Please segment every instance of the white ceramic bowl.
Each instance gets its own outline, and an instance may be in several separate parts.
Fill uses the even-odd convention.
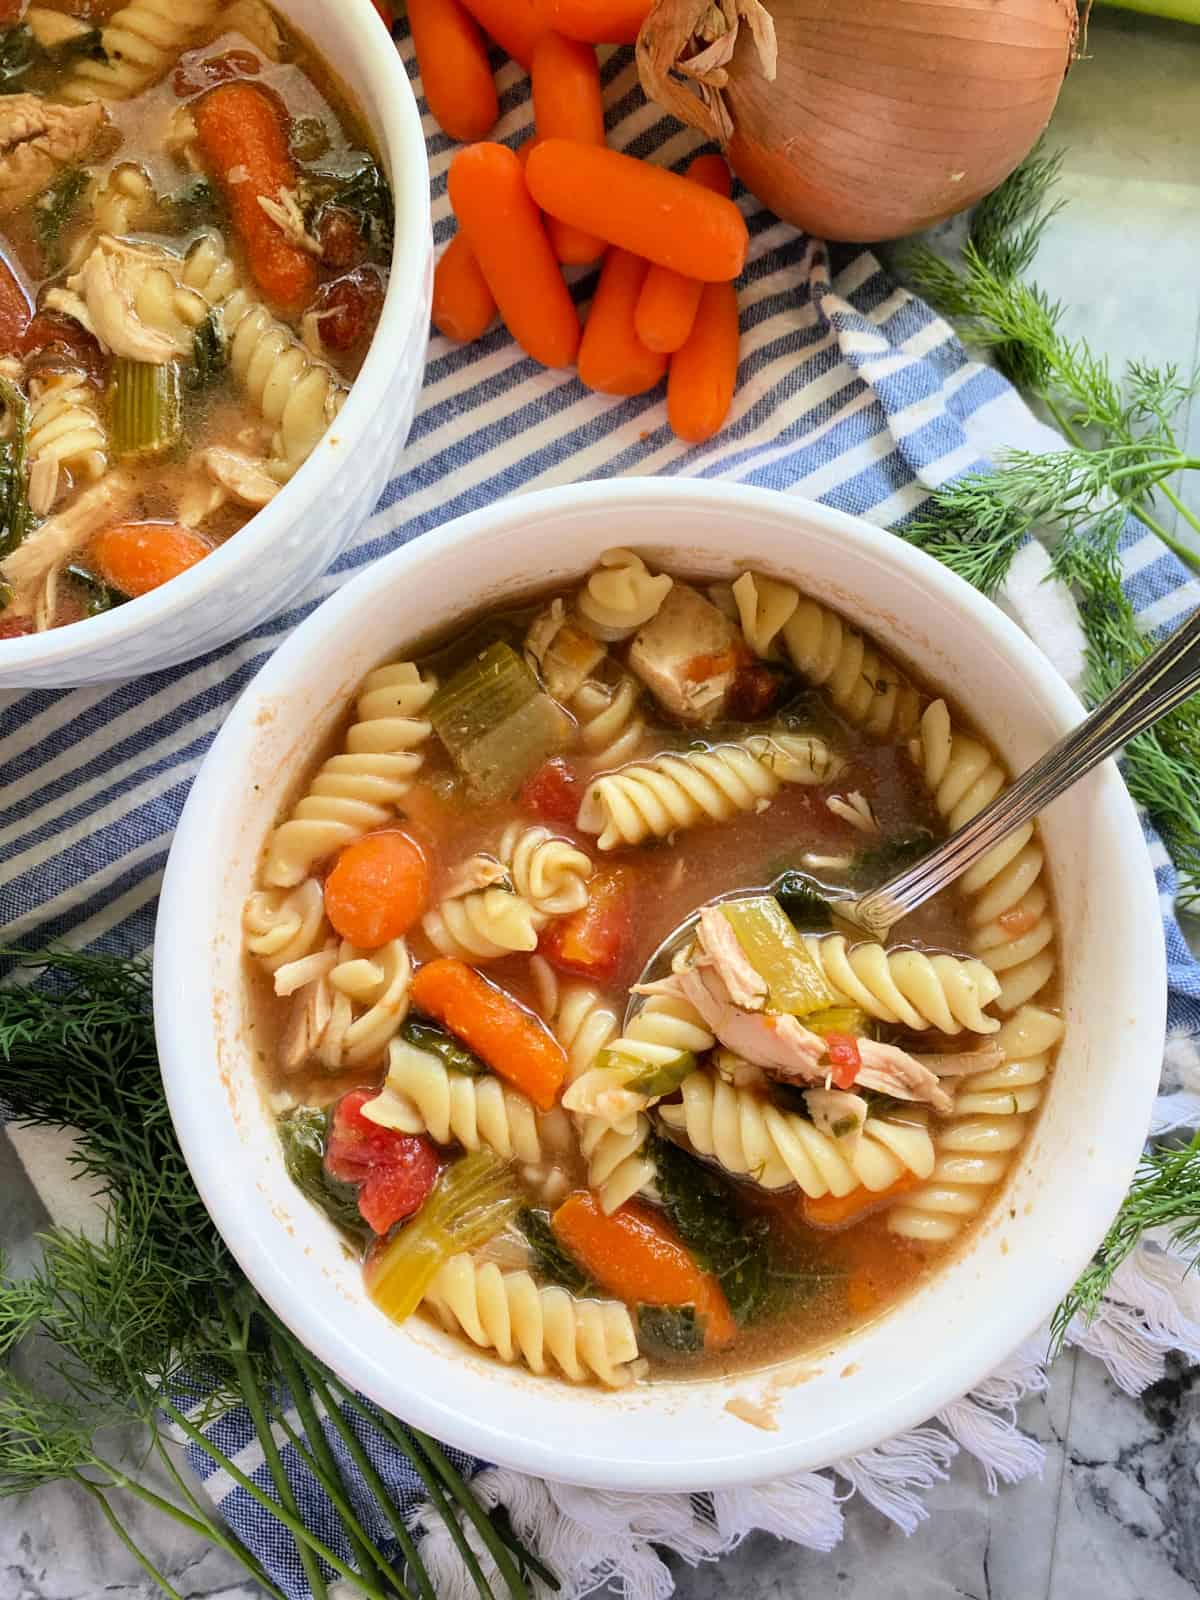
[[[412,422],[423,374],[432,287],[433,258],[428,165],[420,118],[403,62],[389,41],[369,0],[271,0],[277,10],[311,41],[345,83],[374,136],[395,197],[395,241],[390,280],[375,338],[339,417],[292,480],[249,523],[205,560],[166,586],[96,618],[38,635],[0,640],[0,687],[50,688],[123,680],[196,657],[233,639],[286,608],[345,548],[374,505],[398,460]]]
[[[1135,812],[1113,766],[1100,769],[1050,809],[1043,826],[1061,939],[1066,1036],[1042,1113],[997,1206],[958,1255],[885,1317],[844,1342],[758,1376],[603,1393],[508,1370],[416,1319],[396,1328],[373,1307],[333,1227],[289,1185],[272,1125],[241,1041],[244,992],[239,920],[263,840],[300,774],[367,670],[481,607],[579,576],[616,541],[680,573],[728,576],[742,562],[794,580],[890,645],[933,685],[945,685],[1015,769],[1026,765],[1079,718],[1081,706],[1044,657],[1000,611],[927,557],[877,528],[794,497],[735,486],[665,479],[597,483],[505,501],[402,549],[344,588],[296,631],[249,686],[224,725],[192,790],[170,854],[158,920],[154,1002],[163,1071],[174,1120],[202,1196],[242,1266],[277,1312],[344,1378],[401,1417],[462,1448],[545,1477],[619,1489],[690,1490],[747,1483],[830,1462],[921,1421],[982,1378],[1044,1320],[1093,1252],[1119,1203],[1140,1153],[1158,1074],[1165,1015],[1164,955],[1154,882]],[[751,1426],[728,1408],[735,1396],[763,1409],[774,1427]]]

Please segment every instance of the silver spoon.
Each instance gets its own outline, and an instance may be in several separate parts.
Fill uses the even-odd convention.
[[[1156,648],[1096,709],[977,814],[922,859],[861,898],[830,892],[838,917],[860,929],[868,937],[881,940],[894,925],[961,876],[1011,832],[1015,831],[1138,733],[1151,726],[1200,687],[1200,614],[1199,610]],[[661,942],[643,968],[639,983],[650,982],[668,968],[671,955],[691,936],[702,908],[695,910]],[[763,888],[733,890],[709,900],[708,905],[775,894],[794,873],[784,872]],[[633,995],[626,1016],[627,1023],[640,1005],[640,997]]]

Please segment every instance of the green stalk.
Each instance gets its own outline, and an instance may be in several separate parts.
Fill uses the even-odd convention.
[[[527,1586],[510,1553],[476,1498],[467,1488],[436,1440],[414,1429],[413,1435],[444,1481],[450,1493],[473,1523],[516,1600],[531,1600]]]
[[[1103,4],[1125,10],[1193,24],[1200,24],[1200,0],[1102,0]]]
[[[284,1509],[292,1516],[299,1519],[299,1509],[275,1442],[271,1425],[252,1363],[248,1358],[245,1325],[240,1326],[225,1293],[217,1291],[216,1299],[230,1342],[230,1355],[238,1378],[242,1396],[257,1432],[267,1465]],[[328,1589],[318,1563],[311,1550],[300,1544],[298,1552],[314,1600],[327,1600]]]
[[[1183,501],[1179,495],[1165,482],[1160,487],[1163,494],[1175,507],[1196,532],[1200,535],[1200,520]]]
[[[254,1580],[272,1600],[287,1600],[286,1596],[271,1580],[265,1569],[244,1543],[212,1517],[174,1463],[161,1435],[155,1433],[153,1443],[154,1453],[188,1505],[192,1506],[202,1535],[243,1565]]]
[[[76,1470],[67,1475],[92,1497],[114,1533],[139,1565],[162,1590],[169,1600],[183,1600],[180,1594],[144,1552],[136,1544],[109,1504],[101,1489]]]

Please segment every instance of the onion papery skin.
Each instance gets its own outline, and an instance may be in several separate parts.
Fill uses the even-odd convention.
[[[775,24],[780,65],[774,82],[764,77],[748,27],[740,29],[723,98],[734,127],[725,154],[741,181],[777,216],[818,237],[854,242],[880,241],[911,234],[971,205],[998,185],[1024,158],[1048,123],[1073,55],[1078,24],[1075,0],[764,0]],[[661,3],[645,24],[643,40],[665,6]],[[711,133],[698,100],[698,125]]]

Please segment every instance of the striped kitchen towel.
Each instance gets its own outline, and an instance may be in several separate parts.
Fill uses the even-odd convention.
[[[747,482],[817,499],[888,527],[903,521],[935,486],[1006,446],[1055,444],[995,371],[971,361],[946,324],[891,280],[869,251],[833,249],[795,233],[741,193],[752,242],[739,293],[743,334],[738,389],[728,427],[710,444],[688,448],[670,434],[661,390],[625,401],[590,394],[573,376],[541,370],[497,328],[466,349],[433,338],[422,400],[405,456],[357,542],[299,605],[238,643],[191,664],[117,687],[0,696],[0,911],[7,939],[37,944],[56,937],[131,953],[150,946],[159,878],[188,785],[227,708],[275,646],[321,599],[378,556],[504,494],[614,474],[687,474]],[[754,1527],[824,1550],[839,1541],[847,1492],[856,1492],[908,1530],[925,1514],[920,1499],[962,1447],[981,1459],[991,1485],[1037,1470],[1041,1449],[1014,1428],[1014,1402],[1046,1381],[1037,1348],[1029,1348],[930,1425],[854,1460],[757,1490],[703,1497],[595,1495],[489,1468],[476,1480],[485,1499],[505,1504],[517,1530],[563,1577],[566,1598],[613,1577],[636,1597],[668,1594],[671,1582],[655,1546],[697,1561],[729,1548]],[[1166,1348],[1198,1346],[1197,1307],[1171,1258],[1143,1251],[1127,1268],[1107,1313],[1080,1340],[1104,1356],[1127,1387],[1145,1386],[1158,1373]],[[1174,918],[1174,871],[1160,843],[1150,837],[1170,957],[1172,1039],[1157,1128],[1200,1122],[1200,975]],[[643,100],[627,52],[614,53],[603,65],[611,144],[682,169],[697,141]],[[1006,601],[1069,677],[1079,672],[1082,640],[1070,601],[1045,579],[1045,554],[1034,544],[1020,555]],[[1182,568],[1149,537],[1131,531],[1123,553],[1130,594],[1148,626],[1166,629],[1197,600]],[[418,1483],[404,1460],[367,1438],[384,1481],[424,1533],[423,1551],[444,1600],[472,1591],[438,1519],[423,1519]],[[234,1526],[290,1596],[308,1593],[292,1547],[242,1490],[217,1475],[208,1486]],[[503,109],[497,136],[515,147],[533,130],[527,79],[511,62],[497,66]],[[453,147],[426,115],[437,245],[452,235],[445,183]],[[236,1412],[214,1424],[222,1448],[269,1488],[249,1418]],[[291,1447],[285,1447],[301,1508],[322,1537],[333,1540],[333,1518]],[[389,1531],[349,1462],[357,1511],[382,1544]],[[581,303],[592,293],[595,276],[581,275],[573,287]],[[399,47],[417,83],[408,40]]]

